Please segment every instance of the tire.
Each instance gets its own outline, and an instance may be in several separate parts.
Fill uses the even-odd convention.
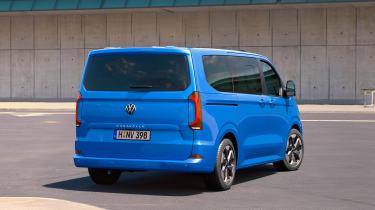
[[[273,164],[276,169],[280,171],[293,171],[298,170],[302,163],[304,154],[304,145],[303,138],[299,131],[295,129],[291,129],[290,133],[289,133],[287,145],[286,144],[285,156],[283,160],[275,162]]]
[[[205,175],[205,182],[209,190],[222,191],[230,189],[233,183],[235,177],[236,171],[236,166],[237,160],[236,151],[231,140],[227,139],[223,139],[219,146],[216,157],[216,161],[214,171],[213,173]]]
[[[115,184],[119,178],[121,174],[121,171],[117,170],[103,169],[99,169],[89,168],[88,170],[90,177],[94,183],[102,185],[106,185]]]

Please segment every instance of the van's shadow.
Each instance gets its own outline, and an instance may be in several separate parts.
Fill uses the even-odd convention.
[[[67,180],[57,182],[44,185],[44,187],[78,191],[92,191],[97,192],[120,193],[153,195],[170,196],[185,196],[197,194],[207,191],[202,177],[197,174],[176,173],[166,172],[124,172],[119,180],[117,184],[105,186],[94,184],[88,176]],[[236,185],[253,180],[274,174],[277,171],[270,165],[262,165],[238,171],[236,177],[234,185]]]

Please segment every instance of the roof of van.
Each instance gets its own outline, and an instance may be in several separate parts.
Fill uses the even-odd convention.
[[[193,51],[198,52],[210,53],[210,52],[214,53],[221,52],[226,52],[230,54],[243,54],[265,59],[269,60],[268,59],[267,57],[259,54],[243,51],[231,50],[225,49],[203,48],[189,48],[183,47],[167,46],[163,47],[156,46],[152,47],[131,47],[127,48],[115,47],[109,47],[90,51],[90,54],[114,53],[117,52],[141,52],[170,53],[178,53],[189,54]]]

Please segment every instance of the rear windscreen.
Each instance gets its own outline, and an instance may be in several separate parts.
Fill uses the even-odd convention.
[[[187,56],[186,55],[164,54],[117,54],[103,54],[91,55],[88,61],[84,78],[84,85],[87,90],[94,91],[128,91],[132,90],[157,91],[178,91],[185,90],[189,83],[189,72]]]

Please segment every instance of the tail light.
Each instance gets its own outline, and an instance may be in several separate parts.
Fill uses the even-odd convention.
[[[194,92],[189,96],[189,100],[193,102],[194,104],[195,112],[195,116],[194,121],[192,121],[189,125],[190,128],[194,130],[201,130],[202,128],[202,110],[200,96],[199,92]]]
[[[82,97],[80,93],[79,94],[77,97],[76,102],[76,112],[75,116],[76,122],[76,127],[79,127],[81,124],[81,122],[78,115],[79,115],[79,102],[81,101]]]

